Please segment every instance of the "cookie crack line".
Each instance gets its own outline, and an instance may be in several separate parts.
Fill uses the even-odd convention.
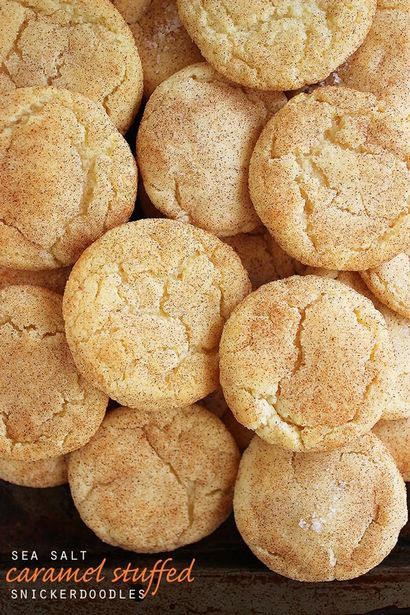
[[[301,342],[301,335],[304,329],[304,325],[307,313],[311,308],[322,300],[326,293],[320,293],[317,297],[302,309],[287,302],[288,307],[298,310],[299,316],[299,320],[297,329],[294,340],[294,344],[297,354],[291,373],[284,376],[279,380],[275,396],[263,394],[258,394],[255,389],[250,388],[240,387],[257,400],[265,400],[271,409],[278,417],[281,421],[293,429],[301,444],[303,444],[303,431],[309,427],[297,423],[287,418],[281,413],[279,408],[282,384],[285,380],[289,380],[295,376],[304,363],[304,353],[303,346]],[[260,428],[267,427],[261,416],[261,421],[255,430],[257,433]],[[268,422],[269,424],[269,417],[267,417]]]
[[[13,330],[21,335],[28,334],[31,336],[33,335],[41,341],[47,338],[57,337],[57,336],[61,335],[65,336],[64,329],[57,329],[53,331],[47,331],[41,334],[41,329],[35,325],[31,325],[19,327],[13,319],[12,315],[7,315],[6,317],[0,318],[0,328],[9,325]]]
[[[18,226],[7,221],[3,218],[0,218],[0,226],[7,227],[5,228],[11,229],[17,232],[20,237],[34,248],[41,253],[46,253],[50,257],[51,257],[54,263],[59,266],[65,266],[66,264],[56,258],[53,254],[48,252],[43,246],[36,242],[35,242],[20,230]]]
[[[353,311],[358,324],[368,330],[372,336],[375,341],[370,351],[369,356],[367,363],[373,364],[376,354],[379,349],[379,343],[377,340],[377,335],[373,328],[370,326],[362,316],[359,308],[355,308]],[[378,373],[372,378],[372,379],[366,386],[364,394],[364,399],[367,400],[369,396],[372,389],[380,384],[380,377]]]
[[[21,61],[23,61],[22,52],[19,46],[21,39],[31,20],[29,16],[26,15],[20,25],[16,34],[16,37],[12,43],[12,45],[8,52],[7,56],[1,61],[6,68],[9,76],[14,84],[14,80],[7,65],[9,61],[12,54],[14,53],[18,56]]]
[[[148,444],[154,453],[158,458],[168,469],[170,473],[175,479],[185,493],[187,500],[187,512],[188,524],[177,537],[176,541],[181,540],[184,535],[190,530],[195,520],[194,517],[194,513],[196,490],[196,481],[189,479],[181,479],[173,464],[160,453],[157,447],[155,447],[146,428],[143,428],[144,435]]]

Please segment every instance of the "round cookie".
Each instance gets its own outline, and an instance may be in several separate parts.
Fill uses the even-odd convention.
[[[224,397],[221,389],[219,388],[200,402],[201,404],[223,421],[226,426],[234,438],[241,452],[246,449],[254,435],[254,432],[241,425],[236,419],[229,408]]]
[[[135,162],[129,147],[100,106],[78,94],[53,88],[23,88],[1,97],[0,104],[0,265],[10,268],[36,270],[59,268],[73,263],[87,246],[107,230],[128,220],[134,208],[137,186],[137,171]]]
[[[10,286],[0,290],[0,458],[19,460],[28,462],[62,455],[84,445],[97,430],[104,416],[108,401],[107,396],[91,386],[77,373],[66,341],[61,310],[62,297],[49,290],[32,286]]]
[[[409,114],[410,108],[410,0],[378,0],[376,13],[370,30],[363,44],[347,62],[337,69],[336,73],[332,76],[330,81],[333,85],[336,80],[346,86],[358,90],[370,92],[383,99],[388,106],[394,106],[404,113]]]
[[[206,63],[186,67],[161,84],[148,101],[139,129],[137,140],[137,157],[146,192],[155,207],[168,217],[191,223],[222,237],[255,230],[261,224],[251,203],[248,187],[248,171],[249,161],[260,132],[268,119],[287,102],[283,92],[259,93],[242,88],[229,82]]]
[[[250,282],[239,258],[231,248],[213,236],[190,225],[164,219],[151,219],[128,223],[107,233],[84,252],[74,267],[66,287],[63,307],[68,342],[80,373],[91,382],[118,402],[129,406],[155,409],[184,406],[203,398],[218,387],[218,349],[223,326],[233,309],[250,291]]]
[[[392,421],[390,420],[383,420],[378,422],[373,429],[373,433],[380,439],[392,455],[399,470],[403,478],[406,482],[410,482],[410,418]]]
[[[410,319],[410,249],[405,252],[399,254],[389,261],[383,263],[377,267],[361,272],[361,276],[368,287],[380,301],[402,316]]]
[[[318,451],[334,449],[369,431],[380,418],[386,388],[392,384],[394,360],[392,344],[383,318],[368,299],[339,282],[315,276],[293,277],[265,285],[247,297],[233,313],[224,328],[220,346],[220,379],[226,401],[238,421],[269,442],[296,451]]]
[[[342,270],[362,270],[377,266],[408,247],[410,240],[410,214],[408,210],[408,194],[410,186],[410,172],[407,166],[410,138],[410,121],[389,108],[372,95],[340,87],[317,88],[312,94],[296,96],[270,120],[257,143],[250,163],[250,190],[253,203],[262,221],[283,249],[296,259],[311,266]]]
[[[391,456],[381,442],[371,433],[338,450],[324,453],[296,454],[268,444],[256,436],[243,455],[235,488],[234,503],[235,520],[242,537],[253,552],[268,568],[284,576],[300,581],[315,582],[352,579],[365,573],[380,563],[395,546],[400,531],[407,521],[406,489],[403,480]]]
[[[230,237],[224,238],[224,242],[231,246],[239,256],[243,264],[249,275],[253,289],[257,289],[262,285],[276,280],[298,274],[303,274],[306,267],[285,253],[273,239],[267,231],[259,233],[245,233]]]
[[[84,522],[104,542],[125,549],[142,553],[154,553],[171,550],[197,541],[213,532],[231,513],[233,492],[240,456],[234,440],[219,419],[198,404],[181,409],[156,413],[120,408],[108,413],[99,431],[86,446],[68,457],[68,477],[73,500]]]
[[[57,0],[31,0],[27,2],[16,0],[2,0],[0,10],[0,95],[18,88],[30,86],[52,86],[77,92],[102,105],[118,129],[124,133],[130,126],[137,112],[142,97],[143,81],[141,63],[132,34],[119,13],[108,0],[72,0],[68,3]]]
[[[367,287],[357,272],[340,272],[322,269],[315,270],[309,267],[306,273],[319,275],[340,281],[370,299],[383,316],[393,345],[395,356],[395,367],[392,386],[386,389],[386,398],[383,404],[382,418],[388,420],[396,420],[410,417],[410,320],[402,317],[380,303]]]
[[[7,286],[14,285],[31,285],[43,287],[58,293],[63,294],[66,282],[72,268],[63,268],[51,270],[39,271],[16,270],[0,267],[0,289]]]
[[[216,0],[176,0],[181,20],[206,59],[220,72],[237,83],[262,90],[292,90],[308,84],[313,84],[325,78],[351,55],[361,44],[370,28],[376,6],[376,0],[357,0],[347,3],[342,0],[307,0],[292,2],[285,0],[230,0],[222,3]]]
[[[189,36],[179,19],[175,0],[113,0],[114,4],[126,20],[134,36],[141,59],[144,77],[144,94],[147,99],[159,84],[175,73],[187,66],[201,61],[202,57],[200,52]]]
[[[65,456],[61,456],[29,462],[10,459],[0,459],[0,479],[23,487],[42,488],[54,487],[62,485],[67,482],[67,470],[65,460]]]

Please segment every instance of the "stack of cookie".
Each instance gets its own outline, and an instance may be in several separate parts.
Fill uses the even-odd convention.
[[[259,0],[248,1],[174,0],[0,0],[0,477],[33,488],[68,483],[81,518],[104,542],[140,553],[169,551],[209,536],[233,510],[239,531],[256,556],[274,571],[297,580],[318,581],[353,578],[376,566],[392,549],[408,516],[404,480],[410,480],[410,192],[409,149],[410,5],[409,1]],[[134,221],[130,222],[137,197],[137,164],[123,133],[137,127],[136,157],[142,180]],[[138,123],[134,121],[142,99],[146,105]],[[106,411],[110,398],[120,407]]]

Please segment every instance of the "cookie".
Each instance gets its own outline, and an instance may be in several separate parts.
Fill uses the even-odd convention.
[[[317,88],[311,95],[301,95],[294,98],[269,121],[255,148],[250,165],[250,188],[252,200],[262,221],[283,249],[296,259],[310,266],[342,270],[363,270],[374,267],[391,258],[407,247],[410,241],[410,215],[407,202],[410,185],[410,172],[407,166],[410,138],[410,124],[408,119],[385,106],[372,95],[339,87]]]
[[[77,92],[102,105],[118,129],[124,133],[130,126],[137,112],[142,97],[143,81],[141,63],[132,34],[121,16],[108,0],[73,0],[64,3],[57,0],[31,0],[27,2],[19,0],[2,0],[0,10],[0,95],[25,86],[51,86]]]
[[[331,83],[337,82],[354,89],[373,93],[379,98],[384,100],[387,106],[394,106],[404,113],[409,114],[410,108],[410,0],[378,0],[376,13],[370,30],[363,44],[347,62],[337,69],[336,73],[331,78]]]
[[[387,388],[383,409],[382,418],[388,420],[396,420],[410,417],[410,320],[400,316],[379,302],[375,296],[371,293],[357,272],[340,272],[322,269],[316,270],[308,267],[307,272],[335,279],[345,284],[370,299],[383,316],[393,345],[395,357],[395,367],[392,386]]]
[[[160,85],[148,101],[139,129],[137,140],[137,157],[141,174],[147,194],[155,207],[168,217],[191,223],[222,237],[253,231],[261,225],[251,203],[248,187],[248,168],[251,155],[261,130],[269,118],[287,102],[284,93],[260,93],[245,89],[229,82],[206,63],[186,67]]]
[[[273,239],[267,231],[257,233],[245,233],[223,239],[229,245],[236,251],[249,275],[253,289],[257,289],[262,285],[270,282],[297,274],[302,274],[306,267],[285,253]]]
[[[218,348],[223,326],[233,309],[250,291],[250,282],[239,258],[231,248],[213,236],[190,225],[163,219],[135,221],[110,231],[86,250],[74,266],[66,287],[63,307],[68,342],[80,373],[92,383],[118,402],[129,406],[155,409],[184,406],[203,398],[218,387]]]
[[[202,60],[201,53],[189,36],[179,19],[175,0],[113,0],[114,4],[128,23],[135,39],[141,59],[144,77],[144,94],[147,99],[159,84],[183,68]]]
[[[240,456],[234,440],[219,419],[198,404],[174,411],[156,413],[120,408],[108,413],[98,432],[86,446],[68,457],[68,478],[73,499],[83,521],[103,541],[114,546],[141,553],[154,553],[171,550],[197,541],[213,532],[231,513],[233,492]]]
[[[379,266],[360,273],[362,277],[368,287],[381,302],[402,316],[410,319],[410,249],[405,252],[399,254],[389,261],[383,263]]]
[[[224,328],[220,346],[220,379],[226,401],[238,421],[269,442],[294,451],[320,451],[333,449],[369,431],[380,418],[386,388],[392,383],[394,360],[392,344],[383,318],[368,299],[339,282],[315,276],[295,277],[270,283],[249,295],[233,313]]]
[[[0,458],[29,462],[62,455],[84,445],[97,430],[104,416],[108,401],[107,396],[92,387],[77,372],[66,341],[61,310],[62,297],[49,290],[32,286],[10,286],[0,290]]]
[[[87,246],[107,230],[128,220],[134,208],[137,186],[137,171],[135,162],[129,147],[100,106],[78,94],[53,88],[22,88],[0,98],[0,265],[9,268],[35,270],[59,268],[72,264]]]
[[[234,438],[241,452],[246,449],[254,435],[254,432],[241,425],[236,419],[229,408],[223,395],[223,391],[219,388],[200,402],[202,405],[222,420]]]
[[[379,421],[373,429],[373,433],[380,439],[392,455],[399,470],[403,478],[406,482],[410,482],[410,418],[392,421],[386,420]]]
[[[347,59],[363,42],[370,28],[376,6],[376,0],[355,0],[347,3],[341,0],[290,2],[283,0],[258,0],[219,2],[215,0],[177,0],[178,11],[182,22],[208,62],[228,78],[245,86],[266,90],[292,90],[324,79]]]
[[[15,285],[31,285],[44,287],[61,294],[63,294],[66,282],[68,278],[71,268],[63,268],[51,270],[39,271],[16,270],[0,267],[0,289],[6,286]]]
[[[373,434],[367,434],[338,450],[324,453],[296,454],[268,444],[257,437],[253,439],[242,458],[234,495],[234,508],[236,524],[244,540],[256,556],[270,569],[286,577],[300,581],[315,582],[352,579],[361,575],[379,564],[395,546],[400,531],[407,521],[406,491],[402,477],[385,447]]]
[[[67,472],[65,460],[65,456],[61,456],[35,461],[28,462],[9,459],[0,459],[0,479],[23,487],[42,488],[54,487],[62,485],[67,482]]]

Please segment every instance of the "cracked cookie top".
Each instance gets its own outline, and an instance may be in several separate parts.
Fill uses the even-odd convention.
[[[285,253],[266,230],[259,233],[244,233],[229,237],[224,238],[223,241],[232,247],[240,257],[243,264],[249,275],[253,288],[257,290],[261,285],[297,274],[302,274],[306,267]]]
[[[201,53],[182,25],[178,14],[175,0],[113,0],[113,3],[127,22],[134,36],[142,63],[144,78],[144,94],[147,99],[159,84],[184,67],[202,60]]]
[[[282,92],[258,93],[229,82],[206,63],[186,67],[161,84],[148,101],[139,129],[137,141],[137,154],[139,166],[146,191],[153,204],[168,217],[191,223],[222,237],[255,230],[260,224],[250,199],[248,187],[248,170],[251,154],[262,129],[270,117],[286,103],[287,99]]]
[[[405,481],[410,483],[410,418],[398,420],[382,420],[377,423],[373,429],[373,433],[380,439],[387,448],[393,457],[395,462]]]
[[[137,186],[137,168],[129,146],[100,107],[79,94],[53,88],[22,88],[0,98],[0,265],[11,268],[34,270],[59,268],[73,263],[87,246],[109,229],[128,220],[134,208]]]
[[[339,450],[323,453],[294,453],[269,445],[256,436],[243,455],[235,488],[234,507],[236,524],[244,540],[256,556],[272,570],[284,576],[300,581],[315,582],[352,579],[363,574],[380,563],[395,546],[400,531],[407,521],[407,509],[405,485],[393,460],[384,446],[373,434],[367,434]]]
[[[107,544],[142,553],[153,553],[172,550],[199,540],[213,532],[231,514],[233,493],[240,455],[233,438],[219,419],[198,404],[181,409],[153,413],[126,408],[118,408],[108,413],[97,433],[86,446],[68,457],[68,474],[70,487],[74,502],[84,522]]]
[[[230,79],[247,86],[265,90],[292,90],[324,79],[353,53],[363,41],[371,25],[376,6],[376,0],[291,0],[176,0],[181,20],[206,59],[220,72]]]
[[[369,298],[384,317],[391,340],[393,344],[395,359],[394,379],[391,386],[386,391],[386,398],[383,404],[382,418],[388,420],[396,420],[410,417],[410,320],[397,314],[382,304],[369,290],[357,272],[340,272],[329,270],[308,268],[307,273],[336,279]]]
[[[270,283],[249,295],[233,313],[224,328],[220,346],[221,385],[228,405],[240,422],[271,443],[296,451],[317,451],[333,449],[370,430],[381,416],[387,388],[392,385],[395,365],[392,344],[384,319],[368,299],[337,281],[316,276],[294,277]]]
[[[168,220],[154,219],[133,222],[111,230],[86,250],[74,267],[67,284],[64,299],[64,311],[67,339],[80,372],[96,386],[124,405],[147,408],[182,407],[203,398],[218,387],[218,348],[223,325],[233,309],[250,291],[250,282],[239,258],[232,249],[215,237],[190,225]]]
[[[31,285],[43,287],[63,295],[66,282],[68,278],[71,268],[62,268],[50,270],[35,271],[19,270],[6,268],[0,266],[0,288],[12,285]]]
[[[0,7],[0,94],[28,86],[52,86],[80,93],[102,105],[118,129],[124,133],[130,126],[137,112],[142,97],[143,81],[141,63],[132,34],[119,13],[108,0],[2,0]]]
[[[23,461],[12,459],[0,459],[0,479],[23,487],[42,488],[55,487],[67,483],[67,469],[64,455],[59,456],[35,461]]]
[[[349,60],[339,68],[330,78],[330,83],[336,80],[346,86],[357,90],[371,92],[387,104],[395,106],[403,113],[410,114],[410,0],[378,0],[376,13],[370,30],[363,44]]]
[[[380,301],[402,316],[410,319],[410,249],[405,252],[399,254],[392,259],[376,267],[360,273],[362,278],[368,287]]]
[[[77,372],[65,338],[64,325],[61,311],[62,297],[49,290],[32,286],[10,286],[0,290],[0,458],[13,459],[24,461],[35,461],[64,454],[84,445],[97,430],[104,416],[108,401],[107,396],[91,386]]]
[[[262,221],[285,251],[307,265],[342,270],[362,270],[374,267],[396,255],[410,244],[410,212],[409,207],[410,173],[408,166],[410,135],[410,123],[408,118],[387,107],[372,95],[340,87],[317,88],[311,95],[302,94],[294,98],[270,120],[257,143],[250,164],[250,190],[253,203]]]

